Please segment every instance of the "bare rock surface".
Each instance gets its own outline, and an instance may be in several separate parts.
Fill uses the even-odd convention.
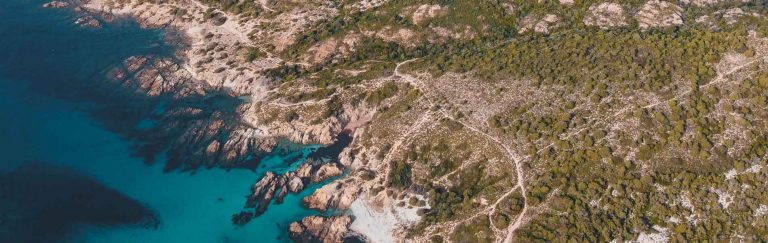
[[[311,195],[303,199],[302,202],[306,207],[323,211],[325,211],[331,208],[338,209],[347,209],[353,202],[361,192],[362,188],[353,185],[357,183],[354,178],[346,178],[344,179],[335,181],[318,189]]]
[[[746,17],[762,17],[759,13],[749,11],[745,11],[740,8],[730,8],[728,9],[720,10],[716,11],[710,15],[706,15],[700,16],[695,19],[696,23],[705,24],[711,26],[715,26],[719,22],[723,22],[729,25],[733,25],[739,22],[740,19]]]
[[[551,30],[555,28],[560,20],[560,18],[553,14],[547,14],[543,16],[529,15],[523,18],[521,25],[522,26],[517,33],[525,33],[531,31],[533,31],[537,33],[546,34],[550,33]]]
[[[453,26],[449,28],[440,26],[431,28],[432,32],[430,36],[428,36],[428,41],[431,43],[441,43],[451,39],[456,40],[469,40],[473,39],[477,37],[477,32],[473,31],[471,27],[467,25],[463,26],[459,25],[457,26]]]
[[[425,4],[417,7],[412,13],[411,18],[414,24],[418,25],[424,23],[426,20],[447,14],[449,9],[444,8],[437,4],[429,5]]]
[[[341,122],[333,117],[318,124],[290,123],[284,123],[272,124],[275,125],[269,129],[273,134],[277,134],[287,138],[293,142],[306,144],[310,143],[331,144],[335,141],[336,134],[340,133],[343,129]]]
[[[405,46],[412,47],[416,46],[418,43],[417,39],[418,35],[415,31],[409,28],[395,28],[388,26],[377,31],[373,31],[365,33],[369,36],[373,36],[388,42],[398,43]]]
[[[617,3],[606,2],[606,3],[595,4],[589,7],[588,13],[584,20],[585,25],[590,26],[597,26],[603,29],[607,29],[612,28],[626,26],[628,21],[626,19],[627,15],[625,9],[621,5]]]
[[[290,238],[297,242],[316,242],[331,243],[342,242],[344,238],[349,232],[349,226],[352,222],[352,218],[348,216],[335,216],[331,217],[313,216],[304,217],[301,221],[290,223],[289,230]]]
[[[342,58],[355,51],[355,47],[361,42],[361,35],[356,33],[352,34],[348,34],[342,38],[331,38],[321,42],[313,46],[308,50],[307,55],[303,58],[305,62],[312,63],[321,63],[330,59],[338,58]]]
[[[697,6],[705,6],[719,3],[723,1],[724,0],[681,0],[681,2],[685,4],[689,4]]]
[[[265,57],[257,61],[249,62],[239,55],[245,48],[255,48],[248,43],[253,41],[244,33],[249,33],[253,23],[240,21],[238,17],[219,11],[213,11],[210,18],[206,18],[205,13],[207,7],[195,1],[180,1],[173,4],[156,4],[144,1],[118,1],[110,4],[111,1],[101,0],[92,0],[83,6],[85,10],[102,15],[127,16],[136,18],[142,27],[155,28],[173,28],[185,38],[188,46],[178,53],[180,57],[186,60],[180,65],[195,81],[216,88],[226,89],[235,95],[254,95],[257,99],[267,88],[269,79],[263,75],[261,71],[278,66],[280,60],[276,58]],[[182,12],[177,12],[176,9],[186,9]]]
[[[664,1],[652,0],[647,2],[646,2],[636,14],[635,17],[638,22],[641,29],[645,29],[663,27],[667,27],[681,25],[683,24],[682,13],[682,8],[672,3]]]
[[[342,174],[343,173],[342,169],[338,164],[334,163],[328,163],[326,164],[322,164],[319,168],[315,170],[311,177],[310,182],[315,183],[323,181],[332,177],[338,176]]]
[[[252,160],[272,151],[277,142],[277,138],[262,136],[263,132],[240,122],[239,114],[245,106],[238,105],[238,101],[233,98],[211,92],[211,87],[203,83],[195,81],[191,74],[170,57],[148,56],[135,56],[127,59],[119,66],[111,70],[107,75],[114,84],[127,92],[133,92],[152,97],[167,96],[177,99],[195,100],[210,96],[219,96],[219,102],[229,102],[231,110],[221,110],[220,104],[201,104],[194,107],[170,107],[158,119],[158,125],[148,131],[135,134],[141,141],[148,141],[151,146],[141,149],[150,154],[161,148],[169,148],[166,170],[178,169],[189,170],[201,167],[241,167]]]

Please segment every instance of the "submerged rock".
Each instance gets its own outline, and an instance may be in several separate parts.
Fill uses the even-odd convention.
[[[329,243],[342,242],[345,237],[349,232],[349,227],[352,221],[352,218],[348,216],[335,216],[331,217],[309,216],[304,218],[300,221],[291,223],[289,227],[289,235],[291,239],[297,242],[318,242]]]
[[[52,1],[42,5],[42,7],[47,8],[66,8],[70,6],[71,5],[67,2],[57,1]]]
[[[233,224],[238,225],[244,225],[251,221],[253,217],[253,214],[249,212],[241,212],[232,216],[232,220]]]
[[[79,25],[83,27],[94,28],[101,28],[102,26],[101,22],[97,19],[94,17],[90,15],[86,15],[78,18],[74,21],[74,24]]]

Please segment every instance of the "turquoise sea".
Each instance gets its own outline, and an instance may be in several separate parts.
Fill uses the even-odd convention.
[[[156,228],[132,224],[108,223],[103,218],[81,217],[77,220],[59,219],[41,224],[67,230],[48,239],[70,242],[288,242],[286,229],[289,223],[319,212],[303,208],[299,203],[302,197],[312,192],[312,187],[298,195],[289,195],[281,205],[271,205],[267,212],[244,226],[236,226],[231,223],[231,215],[241,211],[251,186],[268,170],[283,172],[296,167],[316,146],[303,146],[290,151],[276,153],[263,160],[256,171],[244,169],[202,169],[192,172],[175,172],[163,173],[162,156],[154,164],[148,164],[133,151],[133,142],[103,120],[127,114],[122,110],[112,110],[104,105],[110,98],[109,94],[96,94],[90,87],[102,81],[106,70],[130,56],[141,54],[172,55],[174,46],[165,43],[166,35],[163,31],[142,29],[132,20],[122,19],[98,29],[85,29],[72,24],[77,14],[70,10],[40,8],[44,0],[2,0],[0,4],[0,75],[0,151],[4,154],[0,164],[0,174],[9,173],[19,167],[31,164],[41,164],[72,169],[79,176],[85,177],[143,205],[160,221]],[[14,215],[25,213],[11,210],[0,210],[0,238],[4,231],[13,231]],[[90,197],[100,198],[86,190],[73,194],[78,203]],[[71,208],[43,208],[47,215],[57,215],[49,211],[75,210]],[[46,227],[26,229],[35,234],[47,234]],[[64,188],[73,180],[51,182]],[[44,178],[24,178],[29,181],[48,180],[53,177],[39,176]],[[120,203],[106,202],[107,206],[120,210]],[[46,187],[37,189],[44,201]],[[37,195],[32,197],[16,197],[30,200],[42,200]],[[88,215],[88,212],[66,212],[70,214]],[[137,122],[135,126],[147,126],[147,122]],[[42,205],[61,205],[56,202],[46,202]],[[88,211],[89,205],[74,208]],[[38,215],[33,220],[46,220]],[[0,207],[11,207],[0,202]],[[0,195],[0,201],[9,195]],[[65,224],[60,227],[47,224]],[[25,202],[15,202],[24,206]]]

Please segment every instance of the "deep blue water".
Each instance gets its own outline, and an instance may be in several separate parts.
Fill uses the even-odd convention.
[[[113,190],[119,195],[109,195],[100,199],[120,198],[126,205],[133,206],[128,198],[140,203],[156,213],[159,223],[156,229],[127,224],[103,224],[78,221],[61,240],[75,242],[287,242],[286,228],[289,223],[318,212],[305,209],[300,205],[300,199],[313,191],[309,189],[298,195],[288,195],[282,205],[271,205],[267,212],[244,226],[236,227],[230,221],[231,215],[240,211],[252,184],[268,170],[285,171],[296,167],[302,160],[295,160],[296,156],[304,158],[318,146],[306,146],[290,153],[272,155],[262,161],[262,166],[255,171],[236,169],[228,171],[217,169],[202,169],[194,173],[178,172],[163,173],[163,165],[159,163],[149,165],[135,155],[132,144],[125,135],[107,128],[104,121],[92,115],[98,110],[102,118],[124,113],[118,110],[104,112],[103,102],[109,98],[109,94],[95,95],[89,86],[103,81],[104,75],[109,68],[130,56],[144,54],[172,55],[174,47],[166,43],[166,33],[158,30],[141,29],[133,20],[121,19],[106,25],[101,29],[85,29],[72,24],[77,14],[70,10],[42,9],[42,0],[0,0],[0,136],[0,173],[6,173],[22,165],[33,163],[45,163],[74,170],[88,179],[64,181],[89,184],[91,180],[101,184],[95,187],[100,191]],[[0,232],[8,227],[7,215],[0,215]],[[151,121],[143,120],[134,124],[140,128],[151,126]],[[46,180],[51,178],[38,174],[33,180]]]

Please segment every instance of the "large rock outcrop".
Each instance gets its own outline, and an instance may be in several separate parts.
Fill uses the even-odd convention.
[[[150,56],[134,56],[125,60],[122,65],[114,68],[109,74],[110,78],[128,90],[154,97],[165,95],[169,95],[176,99],[180,99],[187,98],[194,95],[205,95],[209,88],[196,82],[189,73],[170,57]]]
[[[206,84],[195,80],[190,73],[170,57],[154,56],[135,56],[127,59],[120,65],[114,68],[107,74],[112,82],[108,92],[117,92],[129,97],[137,97],[142,100],[168,101],[163,113],[149,115],[156,125],[144,130],[129,131],[130,136],[141,142],[137,149],[138,154],[150,159],[167,149],[168,160],[165,170],[192,170],[202,167],[221,167],[228,168],[241,167],[254,169],[258,162],[259,158],[271,151],[278,141],[276,137],[264,136],[265,132],[257,128],[247,125],[242,121],[241,114],[247,107],[238,99],[230,94],[215,90]]]
[[[437,4],[431,5],[424,4],[417,6],[411,15],[412,20],[415,25],[419,25],[425,22],[430,19],[437,17],[446,15],[448,12],[448,8],[445,8]]]
[[[625,26],[627,25],[626,16],[626,12],[623,7],[619,4],[615,3],[610,3],[606,2],[606,3],[595,4],[589,7],[588,12],[584,19],[585,25],[590,26],[598,26],[599,28],[606,29]]]
[[[533,14],[525,17],[521,20],[521,27],[517,32],[521,34],[532,31],[543,34],[549,34],[552,30],[558,26],[560,19],[557,15],[551,14],[547,14],[543,16]]]
[[[742,18],[751,17],[759,18],[762,16],[758,13],[746,10],[739,8],[730,8],[728,9],[718,10],[711,14],[697,17],[695,20],[698,23],[705,24],[709,26],[714,28],[720,23],[725,23],[729,25],[733,25],[738,23]]]
[[[343,124],[337,117],[331,117],[318,124],[279,123],[275,124],[270,127],[270,131],[274,134],[280,135],[294,142],[299,143],[306,144],[310,143],[331,144],[333,143],[337,135],[343,131]]]
[[[646,29],[653,28],[674,26],[683,24],[682,13],[682,8],[672,3],[664,1],[652,0],[645,3],[637,13],[635,16],[641,29]]]
[[[323,211],[325,211],[331,208],[338,209],[347,209],[357,197],[362,189],[356,185],[357,181],[353,178],[346,178],[344,179],[335,181],[318,189],[311,195],[303,199],[302,202],[306,207]]]
[[[297,193],[310,184],[320,182],[330,178],[342,175],[343,171],[342,167],[337,163],[319,163],[310,161],[301,165],[297,170],[280,175],[268,171],[256,184],[252,186],[252,192],[247,201],[246,207],[255,209],[254,216],[258,216],[265,212],[268,206],[273,199],[278,203],[282,202],[287,193]]]
[[[352,218],[348,216],[335,216],[331,217],[309,216],[304,218],[300,221],[291,223],[289,227],[289,235],[291,239],[297,242],[314,242],[333,243],[342,242],[344,238],[349,232],[349,226],[352,222]]]

